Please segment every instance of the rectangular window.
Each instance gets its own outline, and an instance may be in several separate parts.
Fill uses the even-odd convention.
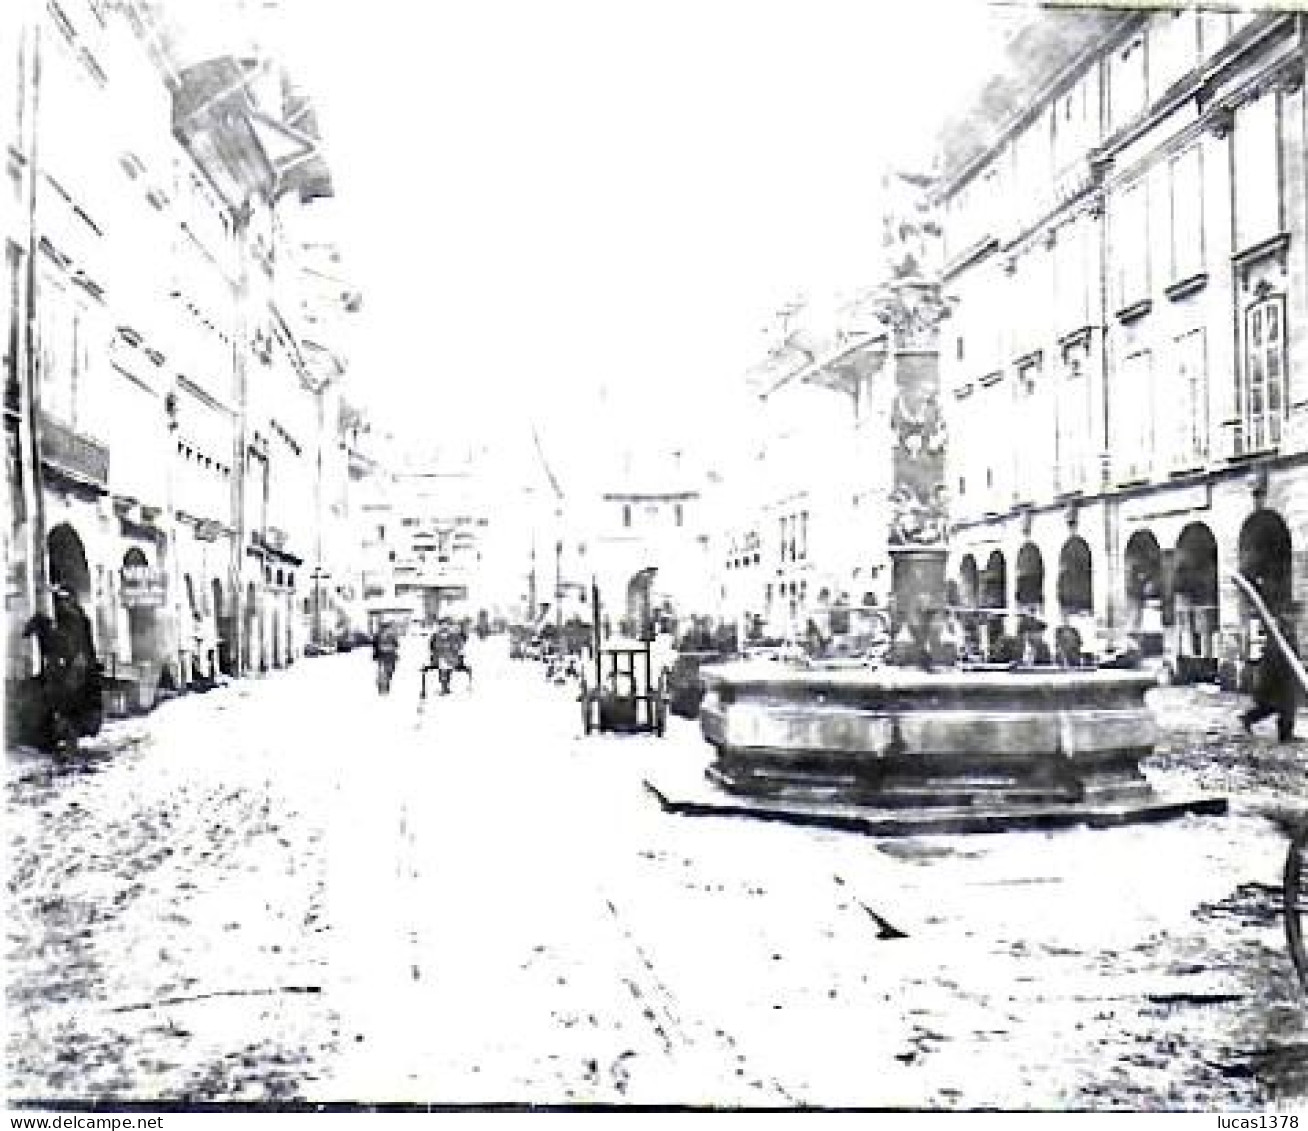
[[[1152,356],[1150,351],[1142,351],[1123,357],[1117,369],[1110,407],[1112,426],[1111,449],[1114,453],[1116,479],[1120,482],[1133,482],[1147,479],[1151,476],[1154,442]]]
[[[67,286],[57,269],[42,262],[39,268],[37,313],[38,323],[38,354],[40,399],[43,412],[71,426],[74,422],[74,329],[73,302]]]
[[[1233,135],[1237,250],[1245,249],[1279,233],[1281,228],[1280,174],[1277,93],[1272,92],[1237,109]]]
[[[984,442],[975,445],[978,456],[978,469],[977,482],[984,484],[983,505],[984,510],[1001,510],[1011,501],[1003,494],[1012,487],[1000,473],[1000,460],[1004,461],[1010,469],[1012,465],[1008,446],[993,443],[993,437],[1006,435],[1011,428],[1013,393],[1007,381],[1001,380],[992,385],[979,389],[977,407],[979,411],[978,432]]]
[[[1156,99],[1196,67],[1198,54],[1198,14],[1191,9],[1157,12],[1151,20],[1149,51],[1149,84],[1151,98]]]
[[[21,378],[18,367],[20,324],[19,320],[22,266],[22,253],[15,243],[6,241],[6,279],[8,290],[8,324],[5,328],[5,355],[4,366],[6,403],[17,405]]]
[[[1244,323],[1244,363],[1240,386],[1237,392],[1241,416],[1236,448],[1237,453],[1256,452],[1277,446],[1281,441],[1282,425],[1286,412],[1285,391],[1285,342],[1284,323],[1285,301],[1283,296],[1275,296],[1257,303],[1246,311]]]
[[[1200,36],[1201,54],[1205,59],[1217,53],[1224,46],[1231,36],[1231,19],[1229,14],[1205,11],[1200,16]]]
[[[1204,270],[1203,180],[1201,148],[1195,143],[1170,161],[1171,243],[1171,276],[1173,281],[1191,278]]]
[[[1058,331],[1062,333],[1080,329],[1090,323],[1090,258],[1087,254],[1087,246],[1090,230],[1084,221],[1078,220],[1069,223],[1058,232],[1054,249],[1055,278],[1053,284],[1053,299],[1057,312]]]
[[[1064,169],[1079,157],[1085,148],[1083,142],[1085,129],[1084,114],[1085,82],[1079,82],[1054,102],[1053,138],[1055,170]]]
[[[1042,366],[1038,356],[1019,365],[1014,393],[1016,398],[1015,413],[1016,434],[1014,446],[1015,454],[1015,495],[1018,501],[1031,501],[1039,494],[1038,487],[1045,479],[1051,460],[1045,446],[1050,431],[1046,419],[1046,391],[1042,377]]]
[[[1112,54],[1110,63],[1109,92],[1112,125],[1114,130],[1119,129],[1135,119],[1144,110],[1146,93],[1145,46],[1143,34],[1136,34]]]
[[[1086,350],[1079,345],[1065,351],[1055,407],[1055,447],[1056,489],[1061,493],[1084,490],[1086,485],[1086,466],[1090,449],[1090,418],[1089,385],[1086,375]]]
[[[1176,433],[1174,437],[1172,456],[1173,471],[1202,467],[1208,458],[1208,386],[1205,330],[1200,328],[1178,336],[1175,341],[1176,375],[1173,392],[1176,398],[1170,407],[1175,413]],[[1168,406],[1161,406],[1160,419],[1166,419]]]
[[[1117,263],[1117,309],[1125,309],[1149,296],[1147,191],[1145,182],[1140,181],[1119,193],[1114,212],[1113,237],[1113,255]]]

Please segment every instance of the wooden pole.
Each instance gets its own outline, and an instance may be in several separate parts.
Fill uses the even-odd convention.
[[[592,578],[591,591],[592,599],[593,634],[594,642],[595,686],[598,691],[601,685],[602,668],[601,661],[602,637],[602,612],[597,582]]]
[[[20,454],[24,470],[24,502],[27,507],[28,553],[27,593],[30,612],[49,611],[46,541],[46,522],[39,431],[40,414],[38,304],[39,300],[36,262],[39,249],[38,213],[39,161],[39,117],[41,74],[41,16],[37,5],[33,5],[27,32],[24,86],[27,96],[27,256],[25,283],[19,430]]]

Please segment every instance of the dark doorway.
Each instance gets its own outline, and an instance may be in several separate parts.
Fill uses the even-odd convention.
[[[244,671],[257,669],[262,670],[264,666],[260,657],[259,630],[259,615],[257,593],[254,582],[248,582],[243,613],[244,623],[241,643]]]
[[[1157,656],[1163,653],[1163,620],[1164,576],[1162,551],[1154,535],[1147,529],[1132,534],[1124,550],[1124,582],[1128,630],[1132,633],[1145,656]]]
[[[130,648],[129,661],[133,663],[158,659],[157,611],[154,604],[133,599],[133,603],[126,604]],[[135,577],[141,579],[137,584],[147,584],[151,573],[147,557],[141,549],[132,546],[124,555],[121,570],[123,578]]]
[[[959,577],[961,604],[966,608],[974,610],[978,603],[979,588],[978,568],[974,557],[970,553],[964,555],[960,562]]]
[[[222,582],[215,578],[212,582],[213,608],[217,638],[217,662],[219,670],[222,674],[230,676],[235,674],[234,653],[233,643],[235,635],[235,617],[226,599]]]
[[[1042,555],[1035,543],[1027,542],[1018,553],[1015,570],[1015,604],[1026,611],[1038,612],[1044,609],[1044,568]]]
[[[1087,614],[1093,612],[1093,568],[1091,551],[1084,539],[1079,536],[1072,536],[1065,543],[1060,553],[1057,589],[1057,596],[1060,612],[1065,615]]]
[[[1006,562],[1002,552],[997,550],[990,553],[984,573],[980,577],[979,605],[984,608],[1001,610],[1005,608],[1007,601],[1007,575]]]
[[[1176,546],[1173,585],[1177,634],[1177,678],[1185,682],[1215,678],[1217,673],[1216,642],[1219,620],[1218,550],[1215,538],[1206,524],[1199,522],[1189,524],[1182,530]]]
[[[85,609],[92,597],[91,577],[82,540],[71,525],[63,523],[50,530],[47,540],[50,584],[67,586],[74,594]]]
[[[1244,523],[1239,536],[1238,551],[1239,569],[1259,590],[1270,609],[1276,612],[1287,610],[1292,599],[1291,564],[1292,545],[1289,531],[1279,514],[1272,510],[1264,509],[1256,512]]]
[[[1148,530],[1134,532],[1127,543],[1124,553],[1124,578],[1126,605],[1130,627],[1134,630],[1140,629],[1142,618],[1156,605],[1160,610],[1163,597],[1163,554],[1155,536]]]

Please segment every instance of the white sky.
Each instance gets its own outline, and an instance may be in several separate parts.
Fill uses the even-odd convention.
[[[960,0],[892,4],[863,0],[368,0],[306,0],[287,6],[301,29],[292,36],[293,63],[314,95],[342,210],[354,219],[343,241],[358,270],[366,304],[366,339],[355,361],[355,378],[375,407],[391,405],[404,428],[490,427],[506,414],[533,415],[552,437],[590,425],[599,386],[607,384],[613,416],[635,431],[699,435],[719,425],[748,365],[759,357],[769,314],[796,292],[857,284],[874,275],[880,234],[876,191],[885,152],[921,152],[930,127],[984,66],[994,39],[984,3]]]

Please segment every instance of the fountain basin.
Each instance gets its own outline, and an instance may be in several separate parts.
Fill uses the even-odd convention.
[[[1155,742],[1155,724],[1144,697],[1156,680],[1146,672],[1119,670],[1006,669],[1002,670],[923,670],[899,667],[827,669],[745,661],[704,668],[705,695],[699,711],[703,736],[716,750],[708,778],[730,793],[757,796],[837,800],[878,807],[1050,803],[1145,799],[1151,790],[1138,764]]]
[[[746,661],[703,668],[701,731],[715,755],[705,770],[700,742],[655,767],[644,783],[666,812],[686,816],[746,817],[884,836],[952,834],[1084,826],[1098,828],[1228,811],[1226,798],[1206,795],[1159,796],[1139,767],[1155,741],[1155,723],[1144,697],[1156,680],[1146,672],[1114,670],[917,670],[898,667],[826,669]]]

